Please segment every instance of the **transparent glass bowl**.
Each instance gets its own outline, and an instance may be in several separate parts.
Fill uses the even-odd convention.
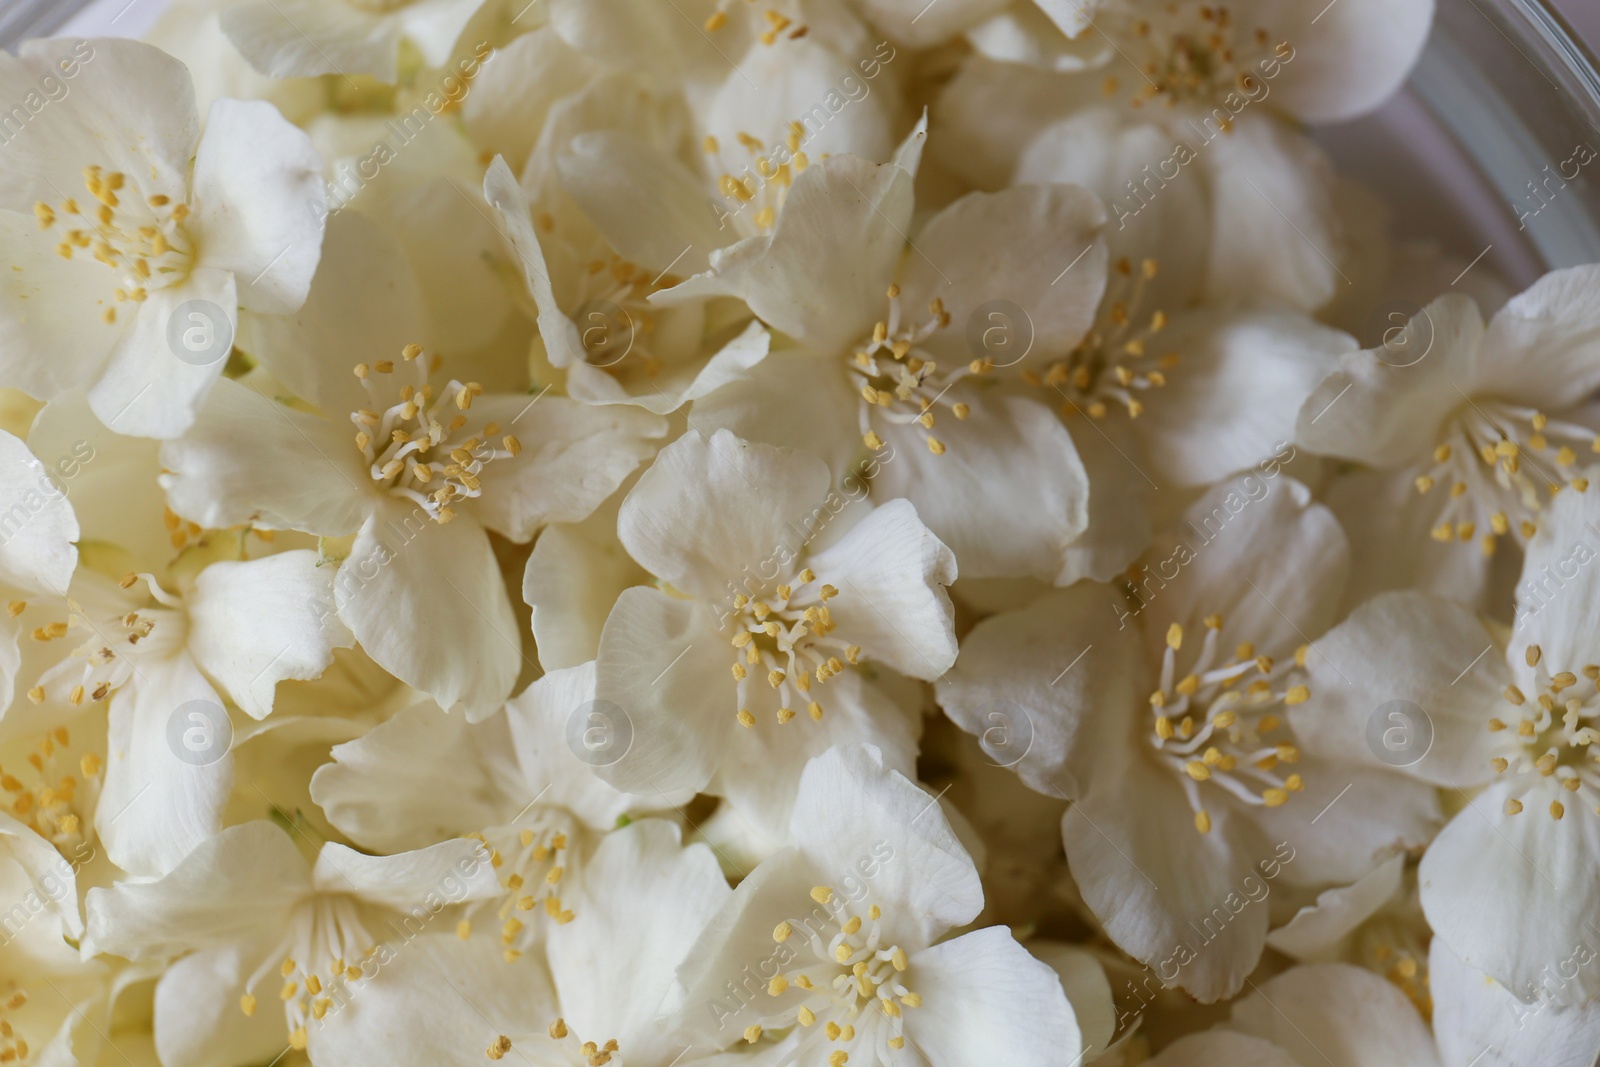
[[[1547,0],[1439,0],[1431,41],[1403,91],[1376,113],[1354,122],[1316,129],[1314,136],[1332,153],[1341,170],[1378,191],[1392,205],[1397,236],[1436,239],[1447,252],[1488,266],[1517,289],[1550,268],[1600,261],[1600,65]],[[165,0],[0,0],[0,47],[13,48],[21,39],[63,31],[96,34],[128,31],[150,20]]]

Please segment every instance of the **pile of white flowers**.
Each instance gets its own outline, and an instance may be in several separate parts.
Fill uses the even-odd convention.
[[[472,1067],[488,1060],[569,1067],[1123,1067],[1588,1067],[1600,1046],[1600,543],[1600,266],[1555,270],[1515,296],[1487,264],[1393,237],[1383,201],[1335,169],[1306,126],[1370,114],[1400,88],[1430,33],[1432,0],[175,0],[145,42],[34,40],[0,61],[0,1065],[7,1067]]]

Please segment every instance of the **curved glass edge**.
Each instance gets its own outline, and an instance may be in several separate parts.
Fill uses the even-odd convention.
[[[1591,56],[1542,0],[1471,0],[1467,5],[1441,10],[1433,34],[1408,86],[1463,149],[1513,217],[1517,238],[1528,244],[1547,269],[1600,261],[1600,172],[1600,134],[1600,73]]]
[[[0,10],[0,47],[13,52],[25,39],[50,35],[88,6],[92,0],[15,0]]]

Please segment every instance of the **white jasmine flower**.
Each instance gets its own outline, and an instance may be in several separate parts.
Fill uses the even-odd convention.
[[[1256,0],[1224,7],[1186,0],[1033,0],[1016,4],[971,31],[975,47],[992,58],[1067,71],[1093,69],[1092,76],[1108,95],[1126,95],[1133,105],[1215,104],[1262,100],[1275,92],[1271,107],[1301,121],[1336,123],[1376,109],[1399,88],[1420,54],[1431,27],[1434,0],[1366,0],[1329,9],[1311,0]],[[877,5],[915,7],[904,0],[869,0]],[[1290,56],[1298,63],[1280,72],[1280,62]]]
[[[704,788],[725,797],[769,834],[784,825],[804,760],[845,739],[881,743],[891,766],[910,767],[915,736],[905,714],[870,680],[879,666],[928,681],[943,674],[956,655],[952,607],[944,588],[956,579],[955,559],[904,500],[878,507],[841,532],[827,530],[846,498],[830,488],[826,466],[813,456],[741,440],[725,429],[709,437],[691,433],[664,449],[623,503],[617,533],[630,555],[658,579],[659,588],[632,587],[622,592],[604,626],[596,669],[596,697],[620,709],[631,722],[633,745],[622,759],[597,771],[616,787],[648,796],[681,788]],[[812,543],[826,531],[831,543]]]
[[[893,1064],[909,1053],[948,1067],[984,1063],[997,1047],[1016,1064],[1043,1064],[1076,1057],[1082,1042],[1072,1009],[1054,971],[1018,945],[1004,927],[990,927],[944,941],[949,932],[974,920],[984,902],[977,872],[930,795],[884,763],[871,746],[846,746],[813,758],[801,778],[790,826],[791,845],[759,865],[735,890],[731,901],[710,921],[678,972],[686,991],[674,1021],[684,1038],[726,1049],[741,1040],[754,1045],[773,1032],[805,1062]]]
[[[665,425],[653,415],[623,408],[592,408],[563,397],[486,394],[478,383],[442,377],[440,360],[413,343],[393,352],[374,347],[390,332],[379,323],[381,299],[351,310],[329,337],[353,339],[374,362],[344,368],[329,360],[306,369],[317,415],[264,397],[237,383],[223,382],[192,432],[164,449],[165,481],[174,511],[212,528],[248,522],[263,528],[296,529],[330,538],[353,537],[334,586],[338,612],[368,654],[391,673],[426,692],[447,710],[463,705],[474,719],[492,712],[509,696],[522,662],[520,635],[487,534],[490,529],[514,541],[528,541],[545,522],[584,519],[652,450]],[[373,321],[369,337],[356,327]]]
[[[155,48],[126,40],[29,42],[17,58],[0,58],[0,81],[19,97],[41,78],[74,71],[71,93],[53,105],[51,115],[0,149],[0,242],[13,266],[0,290],[0,369],[15,386],[46,400],[85,386],[95,414],[121,434],[173,438],[188,428],[224,366],[240,308],[283,315],[304,302],[322,243],[320,164],[307,138],[266,103],[219,100],[210,109],[202,136],[188,71]]]
[[[1529,544],[1524,574],[1544,578],[1558,566],[1573,579],[1556,590],[1532,580],[1523,586],[1515,632],[1486,624],[1465,605],[1422,592],[1400,590],[1375,597],[1319,642],[1320,657],[1310,664],[1315,701],[1294,713],[1294,726],[1316,747],[1375,764],[1381,755],[1366,738],[1375,718],[1385,730],[1427,731],[1427,754],[1405,769],[1418,780],[1454,790],[1481,789],[1430,845],[1420,868],[1421,902],[1432,928],[1464,963],[1486,972],[1524,999],[1538,995],[1545,967],[1566,957],[1600,915],[1591,896],[1562,888],[1600,867],[1600,783],[1587,750],[1600,736],[1589,722],[1600,711],[1591,674],[1600,678],[1600,653],[1591,640],[1593,533],[1588,527],[1600,514],[1593,497],[1567,492],[1544,511],[1544,526]],[[1596,993],[1590,968],[1551,993],[1554,1004],[1579,1003]],[[1332,664],[1368,665],[1340,685]]]
[[[332,649],[353,643],[350,633],[333,612],[332,574],[318,567],[316,553],[301,549],[253,560],[225,560],[177,572],[177,583],[169,591],[151,573],[127,574],[119,583],[87,570],[79,572],[66,595],[15,603],[18,621],[29,630],[34,650],[25,663],[28,702],[40,711],[13,727],[48,758],[59,747],[51,773],[38,766],[40,787],[25,792],[56,829],[80,840],[89,815],[111,859],[125,870],[150,876],[166,872],[218,827],[233,777],[225,747],[210,758],[187,762],[172,741],[174,720],[188,706],[205,721],[179,728],[208,731],[199,744],[225,744],[217,735],[225,697],[254,719],[270,714],[277,683],[288,678],[315,678],[332,663]],[[80,719],[71,709],[105,704],[105,719]],[[57,774],[83,782],[86,793],[78,798]],[[83,744],[73,747],[69,727]]]
[[[384,968],[431,924],[446,925],[448,908],[493,894],[498,888],[488,854],[475,841],[455,840],[391,857],[369,857],[337,843],[323,843],[309,862],[286,831],[260,820],[230,828],[208,839],[163,878],[91,890],[87,904],[88,942],[93,950],[140,960],[177,958],[162,976],[155,994],[155,1040],[162,1063],[175,1067],[273,1058],[288,1044],[318,1057],[316,1044],[325,1032],[320,1024],[331,1010],[384,985]]]
[[[1350,1067],[1380,1067],[1400,1063],[1422,1067],[1440,1067],[1444,1063],[1437,1054],[1426,1021],[1399,991],[1371,972],[1344,964],[1321,964],[1296,967],[1262,983],[1233,1005],[1228,1021],[1218,1028],[1179,1039],[1149,1061],[1152,1067],[1206,1067],[1220,1063],[1268,1067],[1304,1067],[1332,1063]],[[1448,1067],[1465,1067],[1465,1063],[1448,1062]]]
[[[420,847],[450,836],[471,836],[490,847],[503,894],[469,910],[468,917],[498,930],[509,962],[528,950],[545,920],[563,924],[577,917],[569,895],[584,882],[599,836],[619,825],[624,815],[688,802],[690,794],[633,798],[606,785],[580,756],[599,762],[608,755],[595,730],[622,731],[624,724],[594,717],[594,664],[547,673],[492,717],[472,725],[427,703],[409,707],[356,740],[334,747],[333,759],[311,778],[311,795],[335,827],[362,846],[388,852]],[[597,741],[594,752],[582,747],[584,738]]]
[[[1382,589],[1417,585],[1450,596],[1476,598],[1484,586],[1489,558],[1503,541],[1525,546],[1543,521],[1549,497],[1568,487],[1583,493],[1590,481],[1578,462],[1600,441],[1600,426],[1588,402],[1600,381],[1600,313],[1591,297],[1600,275],[1595,267],[1578,267],[1550,272],[1485,322],[1472,298],[1452,293],[1433,301],[1376,347],[1348,354],[1301,406],[1297,436],[1312,451],[1368,464],[1383,474],[1368,477],[1363,489],[1392,502],[1367,519],[1352,514],[1353,521],[1396,528],[1395,545],[1370,561]],[[1419,545],[1425,535],[1440,542],[1429,559]],[[1407,501],[1400,483],[1412,486],[1415,496]],[[1438,558],[1452,552],[1467,558],[1453,561]]]
[[[907,498],[974,577],[1027,575],[1054,581],[1069,565],[1067,552],[1086,525],[1086,477],[1066,431],[1048,407],[995,384],[1008,373],[981,340],[997,313],[1012,345],[1021,346],[1024,324],[1036,353],[1070,352],[1086,331],[1103,286],[1102,212],[1091,196],[1069,185],[1036,186],[963,197],[926,223],[901,264],[912,211],[912,183],[923,135],[919,125],[890,165],[837,156],[799,175],[772,234],[748,238],[713,257],[712,269],[654,298],[669,302],[711,293],[738,296],[770,327],[794,340],[744,376],[694,404],[694,418],[752,439],[814,451],[843,479],[854,470],[863,445],[874,454],[862,464],[878,499]],[[1060,258],[1054,273],[1038,264]]]
[[[29,593],[64,592],[77,566],[79,526],[72,506],[51,473],[19,438],[0,430],[0,594],[6,595],[8,608],[0,620],[0,714],[11,704],[20,657],[18,646],[26,625],[19,620]]]
[[[488,1060],[518,1059],[554,1067],[583,1067],[617,1062],[650,1067],[707,1063],[703,1050],[691,1049],[658,1022],[658,1015],[675,1000],[675,972],[701,928],[727,905],[730,893],[712,852],[704,845],[681,846],[676,826],[648,818],[605,836],[591,858],[587,878],[569,901],[584,919],[551,929],[538,957],[508,968],[497,959],[498,942],[475,933],[464,941],[450,934],[424,933],[397,955],[393,964],[317,1034],[316,1048],[333,1062],[346,1062],[380,1046],[398,1065],[479,1067]]]
[[[484,0],[248,0],[222,12],[221,25],[228,38],[257,71],[275,78],[308,77],[326,74],[370,75],[390,84],[398,79],[403,46],[413,47],[430,67],[442,67],[450,58],[455,45],[475,14],[484,6]]]
[[[1335,763],[1301,747],[1286,720],[1286,710],[1310,695],[1303,678],[1308,638],[1325,630],[1339,601],[1347,563],[1345,541],[1332,517],[1299,483],[1251,475],[1215,486],[1186,511],[1183,522],[1160,536],[1119,585],[1080,583],[984,621],[969,634],[953,672],[939,686],[939,702],[959,726],[983,736],[999,711],[1008,730],[1028,732],[1002,752],[1031,787],[1075,802],[1060,822],[1069,864],[1086,902],[1117,944],[1162,976],[1208,1002],[1236,993],[1260,956],[1268,928],[1268,909],[1250,901],[1279,875],[1300,888],[1354,881],[1392,847],[1420,844],[1435,823],[1434,798],[1400,778]],[[1313,825],[1330,800],[1351,791],[1320,825]]]

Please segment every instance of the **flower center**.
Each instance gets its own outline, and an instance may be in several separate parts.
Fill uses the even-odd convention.
[[[90,822],[86,815],[93,797],[80,797],[80,785],[88,784],[92,794],[97,794],[104,763],[100,754],[85,750],[74,761],[69,730],[62,726],[49,731],[28,750],[25,759],[26,769],[12,763],[9,770],[0,767],[0,790],[6,794],[8,810],[66,856],[70,852],[74,854],[83,842]]]
[[[28,994],[13,981],[7,981],[5,990],[0,992],[0,1024],[0,1064],[21,1064],[27,1062],[30,1054],[30,1046],[7,1016],[20,1011],[28,1001]]]
[[[118,303],[139,303],[147,300],[149,291],[175,285],[187,277],[193,265],[193,245],[183,224],[191,212],[187,204],[173,202],[164,195],[141,197],[122,172],[106,173],[100,166],[88,166],[83,170],[86,189],[99,205],[88,215],[75,199],[67,198],[54,207],[43,202],[36,203],[33,210],[42,230],[50,230],[60,221],[64,231],[56,252],[70,261],[78,251],[88,251],[93,258],[118,273],[120,283],[113,293]],[[106,323],[115,323],[118,309],[111,305],[101,316]]]
[[[1116,40],[1143,76],[1128,102],[1137,108],[1147,101],[1161,100],[1169,107],[1188,101],[1217,102],[1233,91],[1252,98],[1261,90],[1261,78],[1251,67],[1274,51],[1269,46],[1273,36],[1263,26],[1246,29],[1236,24],[1229,7],[1180,0],[1159,5],[1121,5],[1110,10],[1098,28]],[[1104,88],[1107,95],[1115,95],[1120,85],[1115,77],[1107,77]],[[1275,47],[1278,59],[1294,54],[1285,41]]]
[[[1433,466],[1414,480],[1418,491],[1425,494],[1447,483],[1449,500],[1432,535],[1439,542],[1471,542],[1480,528],[1487,528],[1477,542],[1485,555],[1493,554],[1499,537],[1511,534],[1523,545],[1536,533],[1541,488],[1552,497],[1568,485],[1580,493],[1588,489],[1588,480],[1573,471],[1579,457],[1574,444],[1600,452],[1600,438],[1590,429],[1575,424],[1553,421],[1538,411],[1501,402],[1470,401],[1448,425],[1444,436],[1432,455]]]
[[[1431,1020],[1433,1005],[1429,983],[1429,970],[1427,964],[1427,947],[1406,925],[1385,921],[1375,931],[1365,932],[1359,937],[1361,958],[1368,968],[1382,975],[1405,994],[1425,1020]]]
[[[820,886],[810,889],[810,898],[827,910],[827,919],[820,919],[814,911],[811,919],[781,922],[773,931],[774,942],[781,944],[798,937],[801,950],[809,948],[813,960],[788,973],[773,976],[766,992],[775,998],[795,986],[811,994],[797,1009],[796,1020],[806,1028],[822,1023],[821,1032],[828,1042],[851,1046],[858,1038],[882,1037],[879,1059],[884,1061],[888,1050],[904,1048],[903,1010],[920,1007],[923,999],[902,982],[910,961],[901,947],[884,943],[880,907],[873,903],[862,913],[851,914],[831,887]],[[828,1056],[829,1067],[841,1067],[850,1057],[845,1048],[839,1048]],[[762,1035],[761,1026],[752,1025],[743,1036],[752,1044]]]
[[[660,310],[649,303],[650,295],[681,283],[681,277],[665,272],[654,274],[610,252],[588,261],[580,277],[578,305],[572,315],[586,363],[605,372],[624,384],[647,385],[659,376],[667,363],[652,347],[660,321]],[[539,216],[539,225],[551,232],[556,222],[547,214]]]
[[[885,446],[881,437],[873,428],[874,419],[897,425],[916,424],[922,428],[929,451],[942,456],[947,446],[931,432],[935,425],[936,408],[945,406],[958,421],[971,413],[968,404],[947,397],[953,385],[967,377],[986,373],[994,365],[985,359],[948,369],[941,368],[920,345],[929,337],[950,325],[950,316],[939,297],[929,303],[929,318],[915,325],[902,307],[898,283],[888,288],[889,317],[877,323],[868,342],[854,353],[845,366],[854,384],[858,384],[862,403],[858,412],[864,443],[876,452]]]
[[[741,222],[739,229],[747,236],[770,232],[775,226],[795,176],[809,167],[808,155],[800,149],[808,133],[802,122],[790,121],[784,143],[769,149],[760,139],[742,131],[735,136],[749,156],[750,162],[738,168],[738,174],[720,169],[726,161],[721,157],[719,140],[708,133],[702,141],[713,170],[720,170],[715,182],[730,216]]]
[[[1152,341],[1166,326],[1169,318],[1162,309],[1146,310],[1150,282],[1158,275],[1158,260],[1146,258],[1136,272],[1126,257],[1116,261],[1106,297],[1102,300],[1096,323],[1077,347],[1064,359],[1049,364],[1043,374],[1027,368],[1020,375],[1030,385],[1053,387],[1065,397],[1061,412],[1068,416],[1086,412],[1093,419],[1104,418],[1113,404],[1125,409],[1131,419],[1140,416],[1145,408],[1136,393],[1168,384],[1165,372],[1178,364],[1179,356],[1173,351],[1156,356],[1147,351]]]
[[[1269,742],[1267,738],[1287,729],[1284,721],[1273,709],[1303,703],[1310,695],[1305,684],[1287,684],[1304,666],[1307,647],[1298,648],[1291,664],[1278,664],[1269,656],[1258,654],[1251,643],[1241,643],[1226,660],[1220,648],[1221,617],[1213,614],[1205,619],[1206,634],[1199,652],[1182,678],[1177,675],[1185,631],[1176,622],[1169,627],[1159,686],[1149,697],[1154,720],[1148,738],[1160,760],[1177,771],[1193,812],[1196,829],[1208,833],[1212,821],[1201,800],[1200,783],[1211,783],[1246,804],[1278,807],[1304,787],[1300,774],[1277,775],[1278,765],[1299,762],[1299,750],[1287,740]]]
[[[724,626],[724,632],[732,628],[731,645],[743,655],[732,664],[740,708],[737,714],[740,724],[751,728],[757,720],[746,704],[751,669],[765,669],[767,684],[779,694],[778,722],[783,725],[795,717],[795,705],[803,701],[812,720],[821,721],[824,707],[812,697],[813,679],[819,686],[844,670],[839,654],[851,665],[858,663],[861,647],[830,636],[835,627],[827,602],[839,594],[834,586],[819,583],[815,573],[808,567],[792,579],[776,588],[775,604],[740,593],[734,598],[734,612]]]
[[[516,916],[541,909],[549,919],[560,924],[571,922],[575,916],[573,911],[563,908],[558,891],[565,873],[568,836],[563,830],[540,827],[508,831],[501,844],[508,846],[502,851],[481,834],[469,834],[470,839],[479,841],[489,853],[492,869],[506,871],[501,883],[504,890],[495,913],[499,922],[504,961],[512,963],[535,942],[535,930]],[[471,920],[463,919],[457,925],[457,936],[464,940],[471,935]]]
[[[186,624],[181,599],[163,590],[150,574],[127,574],[118,583],[120,590],[129,590],[142,580],[150,593],[147,598],[127,597],[121,606],[105,605],[101,611],[90,611],[72,597],[66,598],[67,618],[36,627],[30,632],[33,640],[45,643],[72,638],[79,644],[44,673],[26,695],[36,705],[51,697],[78,706],[86,699],[104,701],[134,676],[136,651],[159,657],[171,651],[185,638]],[[27,609],[26,601],[13,601],[6,609],[15,617]]]
[[[370,477],[389,494],[413,501],[438,523],[447,523],[456,516],[451,503],[482,496],[481,472],[491,462],[516,456],[522,448],[516,437],[505,434],[498,449],[484,441],[502,432],[498,423],[489,422],[474,433],[465,433],[473,400],[483,392],[481,384],[451,380],[439,398],[434,398],[420,344],[405,347],[402,358],[415,368],[416,383],[404,385],[396,392],[392,387],[394,363],[359,364],[354,368],[375,407],[354,412],[349,416],[357,428],[355,444],[369,463]]]
[[[782,39],[798,39],[806,35],[809,29],[804,23],[796,24],[793,19],[772,8],[768,8],[762,13],[768,27],[757,36],[762,45],[772,46]],[[704,20],[703,27],[706,32],[714,32],[724,27],[728,21],[728,11],[734,7],[733,0],[717,0],[713,13]]]
[[[562,1018],[558,1018],[547,1027],[548,1036],[554,1041],[563,1042],[569,1047],[576,1045],[575,1051],[589,1067],[604,1067],[619,1050],[619,1042],[613,1038],[600,1045],[592,1041],[579,1042]],[[490,1059],[501,1059],[511,1048],[511,1041],[503,1035],[489,1048],[487,1054]]]
[[[1530,791],[1545,779],[1592,806],[1600,815],[1600,769],[1587,750],[1600,740],[1600,730],[1588,723],[1600,713],[1600,665],[1584,665],[1581,673],[1590,685],[1580,686],[1578,676],[1567,670],[1552,675],[1543,661],[1540,645],[1530,645],[1525,654],[1526,662],[1535,672],[1536,695],[1532,701],[1513,683],[1504,690],[1505,700],[1515,709],[1513,725],[1498,717],[1491,718],[1486,729],[1495,736],[1497,754],[1490,761],[1497,774],[1511,773],[1525,778]],[[1551,801],[1547,810],[1555,820],[1564,817],[1565,805],[1559,798]],[[1504,810],[1512,816],[1525,810],[1522,799],[1507,799]]]
[[[347,986],[367,976],[361,964],[376,951],[377,943],[363,926],[354,901],[343,895],[323,895],[310,900],[295,912],[290,932],[281,946],[283,954],[276,970],[281,983],[277,994],[284,1007],[289,1045],[298,1050],[306,1049],[308,1021],[323,1019],[337,998],[342,1003],[352,995]],[[244,1015],[253,1017],[257,1009],[256,988],[271,981],[271,958],[247,981],[239,1003]]]

